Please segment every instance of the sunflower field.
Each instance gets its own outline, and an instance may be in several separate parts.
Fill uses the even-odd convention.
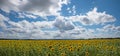
[[[120,56],[120,39],[95,39],[93,40],[0,40],[0,56]]]

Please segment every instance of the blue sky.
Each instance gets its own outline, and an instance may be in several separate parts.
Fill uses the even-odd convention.
[[[98,38],[113,38],[120,37],[120,15],[119,17],[120,13],[119,0],[80,0],[54,0],[56,1],[48,0],[9,0],[0,0],[0,38],[6,38],[25,39],[79,39]]]

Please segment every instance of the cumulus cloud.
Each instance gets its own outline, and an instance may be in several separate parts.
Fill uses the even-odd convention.
[[[59,19],[56,19],[53,25],[58,28],[61,32],[64,32],[65,31],[74,29],[74,27],[73,23],[69,21],[65,21],[65,19],[61,18],[57,18]]]
[[[106,31],[111,30],[115,30],[116,27],[112,24],[107,24],[109,25],[106,25],[102,28]]]
[[[90,10],[87,14],[86,12],[86,15],[80,15],[72,16],[69,18],[73,21],[77,21],[83,24],[84,25],[92,25],[103,24],[109,22],[113,22],[117,19],[115,18],[111,15],[107,14],[104,12],[97,12],[97,8],[95,7],[91,12]]]
[[[94,8],[93,11],[89,11],[88,14],[87,12],[88,18],[92,19],[93,22],[97,24],[101,23],[110,22],[114,22],[116,19],[111,15],[107,14],[104,12],[97,12],[97,8]]]
[[[11,0],[13,1],[9,0],[0,0],[0,9],[1,9],[7,12],[11,12],[9,11],[12,10],[18,11],[19,10],[18,7],[20,4],[20,3],[23,4],[19,1],[21,0]],[[23,1],[23,3],[24,3],[24,2]]]
[[[120,31],[120,26],[116,26],[113,24],[109,24],[107,25],[106,25],[103,27],[104,31],[111,31],[109,30],[113,31],[117,31],[115,32]]]
[[[0,8],[5,11],[9,12],[10,10],[19,11],[25,12],[32,13],[36,15],[42,16],[53,15],[59,15],[58,11],[61,10],[62,4],[68,4],[69,2],[69,0],[54,0],[56,1],[50,0],[0,0]]]
[[[10,27],[7,27],[3,30],[5,31],[0,33],[2,34],[2,33],[4,34],[0,36],[6,38],[22,39],[63,39],[64,38],[65,39],[70,37],[71,38],[69,33],[61,34],[61,32],[59,31],[66,31],[74,29],[74,25],[71,23],[73,22],[67,21],[64,19],[59,18],[54,21],[44,21],[30,22],[26,20],[21,21],[17,22],[9,21],[11,20],[6,20],[8,18],[2,18],[1,21],[4,20],[8,21],[7,22],[8,25],[5,25]],[[52,30],[54,31],[42,31],[42,28],[49,28],[49,29],[53,27],[55,27],[59,29],[60,30],[54,30],[56,31]],[[58,34],[59,35],[61,36],[57,38],[56,38]]]
[[[32,23],[35,27],[36,28],[52,28],[53,26],[53,22],[55,21],[41,21],[43,22],[37,21],[39,22],[32,22]]]
[[[53,38],[52,34],[54,33],[50,34],[52,31],[50,32],[46,32],[42,31],[42,28],[52,28],[53,24],[52,20],[51,22],[44,21],[40,22],[39,21],[37,22],[29,22],[25,20],[22,21],[16,22],[11,21],[7,21],[9,25],[9,27],[7,27],[3,30],[4,31],[0,33],[2,34],[2,33],[4,34],[0,36],[6,38],[22,39],[51,39]],[[6,26],[8,26],[7,24]]]
[[[107,25],[106,25],[101,28],[97,28],[96,30],[102,32],[115,31],[116,29],[114,28],[116,28],[113,24],[109,24]]]
[[[44,21],[40,22],[41,21],[33,22],[29,22],[25,20],[18,22],[17,23],[12,21],[7,22],[13,27],[11,28],[21,28],[25,29],[26,28],[32,30],[30,29],[35,29],[48,28],[52,28],[53,21],[47,22],[48,21]]]
[[[120,30],[119,32],[119,30],[120,26],[116,26],[113,24],[108,24],[106,25],[101,28],[97,28],[96,31],[97,32],[98,32],[97,36],[101,36],[105,38],[106,37],[118,37],[119,35]]]

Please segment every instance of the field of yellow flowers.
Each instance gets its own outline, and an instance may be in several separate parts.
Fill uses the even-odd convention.
[[[101,39],[103,40],[97,39],[99,40],[95,39],[97,40],[93,39],[95,40],[0,40],[0,56],[120,56],[120,39]]]

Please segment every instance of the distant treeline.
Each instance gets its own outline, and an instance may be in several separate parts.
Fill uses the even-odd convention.
[[[95,38],[83,39],[10,39],[4,38],[0,38],[0,40],[87,40],[100,39],[120,39],[120,37],[115,37],[117,38]]]

